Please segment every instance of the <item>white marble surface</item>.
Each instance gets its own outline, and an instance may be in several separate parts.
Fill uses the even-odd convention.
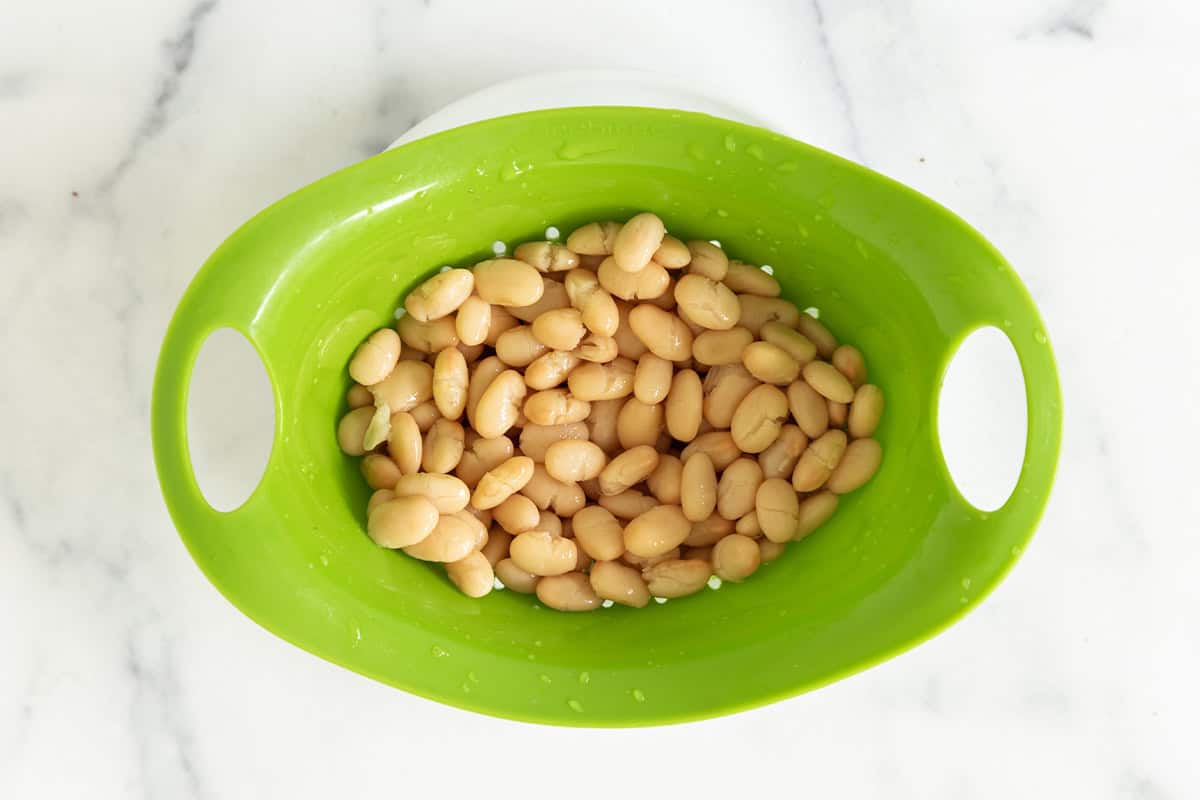
[[[0,3],[0,667],[0,798],[179,798],[425,796],[434,791],[536,795],[541,780],[576,797],[610,796],[609,769],[637,796],[708,796],[767,780],[797,796],[942,800],[1025,797],[1192,798],[1200,789],[1195,743],[1200,704],[1200,543],[1197,295],[1196,186],[1200,184],[1200,6],[1183,0],[873,0],[731,3],[611,1],[596,9],[565,2],[235,3],[224,0],[93,3]],[[256,627],[211,589],[182,548],[158,497],[148,441],[148,393],[158,342],[176,301],[199,263],[242,219],[284,193],[375,151],[439,105],[502,78],[566,67],[641,67],[688,77],[700,87],[770,111],[786,131],[911,183],[967,217],[1009,256],[1042,307],[1063,375],[1066,422],[1059,482],[1040,533],[1013,574],[980,609],[939,638],[878,668],[807,696],[715,722],[631,732],[553,730],[484,718],[404,695],[309,656]]]

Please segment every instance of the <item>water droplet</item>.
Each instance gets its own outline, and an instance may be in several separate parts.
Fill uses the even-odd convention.
[[[762,161],[765,159],[765,153],[759,145],[755,144],[751,144],[746,149],[746,153],[757,160]]]
[[[1014,545],[1010,550],[1010,554],[1014,557],[1021,555],[1022,550],[1020,546]]]
[[[453,266],[447,265],[443,265],[438,269],[439,274],[447,272],[451,270]]]
[[[730,213],[724,209],[716,209],[717,216],[724,218],[728,217]]]
[[[501,168],[501,180],[506,181],[510,181],[524,173],[526,168],[522,167],[515,159]]]
[[[582,704],[579,700],[573,699],[569,699],[567,702],[568,707],[573,711],[577,713],[581,713],[585,710]]]
[[[1006,328],[1010,328],[1014,325],[1013,324],[1012,320],[1006,319],[1003,322],[1003,326]]]
[[[500,256],[505,254],[507,250],[507,245],[503,242],[498,240],[492,243],[492,250],[495,255]]]
[[[467,673],[467,678],[469,682],[474,683],[478,683],[479,679],[477,674],[473,671]]]
[[[963,589],[968,590],[972,583],[972,579],[969,577],[963,577],[960,582]]]
[[[667,602],[667,598],[663,597],[655,597],[654,599],[657,604],[664,604]]]
[[[551,684],[552,680],[549,675],[544,674],[540,674],[539,679],[545,684]]]
[[[960,604],[967,604],[969,601],[968,597],[964,596],[960,596],[959,600]]]
[[[566,143],[557,152],[558,157],[565,160],[573,160],[614,150],[616,146],[606,140],[602,142],[580,143]]]
[[[726,135],[724,138],[724,146],[727,151],[731,152],[735,152],[737,148],[737,144],[735,140],[732,135]]]
[[[765,230],[760,227],[754,229],[755,236],[762,238],[765,234]]]
[[[319,558],[320,561],[323,566],[328,566],[329,562],[329,559],[327,554],[322,553]]]
[[[531,661],[536,660],[536,658],[535,654],[531,653],[527,654],[527,659]]]
[[[719,248],[723,247],[722,246],[719,240],[710,240],[710,244],[711,244]]]
[[[615,603],[611,600],[606,599],[602,601],[601,606],[604,608],[611,608]]]
[[[1034,340],[1040,344],[1046,344],[1048,341],[1046,334],[1042,330],[1038,329],[1034,331]]]
[[[856,239],[855,242],[855,246],[859,253],[865,259],[869,259],[869,253],[867,248],[865,244],[862,240]]]
[[[776,166],[776,171],[783,173],[790,173],[795,172],[799,169],[799,165],[797,162],[789,161],[785,161]]]
[[[399,320],[407,313],[406,309],[402,306],[395,309],[394,314],[395,319]]]
[[[469,693],[471,691],[471,687],[468,683],[463,683],[461,686],[461,690],[465,693]]]
[[[535,640],[533,643],[535,647],[539,647],[543,646],[543,642],[540,640]]]
[[[506,587],[498,577],[494,577],[493,582],[493,586],[495,590],[504,590]]]
[[[819,308],[815,307],[809,307],[804,310],[806,314],[815,319],[820,319],[820,312]]]
[[[586,671],[580,673],[578,679],[580,684],[587,685],[590,681],[590,674]]]
[[[640,703],[645,701],[645,694],[639,689],[633,689],[631,693],[634,700]]]
[[[688,156],[696,160],[701,161],[706,160],[706,156],[702,147],[695,143],[687,145],[686,151]]]
[[[547,240],[555,240],[559,238],[560,232],[558,228],[554,226],[548,226],[545,231],[545,236]]]
[[[773,275],[774,271],[772,266],[768,264],[765,264],[760,267],[761,270],[769,275]]]
[[[437,645],[434,645],[431,649],[431,655],[436,658],[440,658],[449,656],[449,652]]]
[[[722,580],[718,576],[714,575],[708,579],[707,584],[710,589],[715,590],[719,589],[722,585]]]
[[[835,203],[835,199],[832,193],[827,191],[818,196],[817,203],[823,208],[831,208]]]

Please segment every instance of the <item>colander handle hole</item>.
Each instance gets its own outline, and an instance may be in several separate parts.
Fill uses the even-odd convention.
[[[187,435],[193,473],[204,499],[217,511],[231,511],[241,506],[250,496],[260,481],[270,455],[274,426],[274,399],[272,387],[260,357],[247,339],[238,331],[227,327],[214,330],[204,341],[195,363],[189,385],[187,407]]]
[[[946,466],[959,492],[968,503],[982,511],[993,511],[1003,506],[1015,489],[1023,466],[1028,426],[1027,398],[1024,375],[1012,342],[1003,330],[990,326],[977,329],[965,337],[947,365],[938,402],[938,433]]]

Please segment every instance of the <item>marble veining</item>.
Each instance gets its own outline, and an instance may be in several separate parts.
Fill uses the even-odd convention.
[[[810,0],[815,24],[815,30],[818,47],[827,68],[834,93],[840,107],[840,114],[847,126],[849,139],[847,150],[849,155],[859,161],[863,160],[863,150],[856,125],[854,107],[837,59],[837,55],[831,44],[821,0]]]
[[[102,195],[110,191],[137,158],[142,147],[161,132],[167,122],[171,105],[178,93],[185,74],[192,63],[197,37],[207,18],[218,6],[217,0],[201,0],[190,9],[176,34],[162,44],[168,68],[159,80],[152,102],[137,125],[130,143],[112,169],[98,184],[98,193]]]
[[[7,8],[0,29],[0,663],[0,798],[183,798],[348,797],[441,792],[448,774],[462,792],[509,796],[503,777],[541,767],[548,782],[581,797],[612,797],[593,765],[619,763],[621,779],[648,796],[740,796],[757,779],[813,796],[937,800],[1079,797],[1101,800],[1178,800],[1197,796],[1200,768],[1193,754],[1200,665],[1200,536],[1195,454],[1200,445],[1200,339],[1195,332],[1195,186],[1200,184],[1200,62],[1194,54],[1200,6],[1163,0],[1017,0],[954,4],[912,0],[711,3],[611,1],[600,11],[546,0],[482,3],[455,0],[313,4],[180,0],[99,8],[76,0]],[[149,445],[149,390],[162,331],[195,269],[238,224],[285,193],[377,151],[438,107],[497,81],[569,67],[646,69],[678,76],[777,120],[782,131],[866,164],[928,193],[975,224],[1010,260],[1041,307],[1060,364],[1066,421],[1058,484],[1039,532],[1006,582],[971,615],[934,640],[868,672],[799,698],[720,720],[648,731],[562,731],[482,718],[394,691],[309,656],[260,629],[225,601],[188,558],[159,499]]]

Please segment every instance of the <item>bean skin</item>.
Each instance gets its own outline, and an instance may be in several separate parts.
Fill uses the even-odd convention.
[[[847,438],[844,432],[833,429],[812,441],[799,460],[793,473],[792,482],[796,491],[805,492],[815,491],[823,486],[840,461],[847,447]]]
[[[624,271],[634,273],[644,270],[662,244],[665,236],[665,227],[661,219],[652,213],[643,213],[635,216],[622,226],[613,240],[612,255],[617,266]]]
[[[349,365],[349,374],[359,385],[368,386],[383,380],[390,373],[397,363],[402,346],[399,335],[393,329],[385,328],[374,333],[357,349]]]
[[[821,358],[830,359],[838,346],[836,340],[830,331],[819,321],[806,313],[801,313],[795,322],[794,327],[815,345],[818,354]]]
[[[635,373],[633,393],[642,403],[650,405],[659,403],[665,400],[671,386],[673,371],[673,363],[648,352],[638,359]]]
[[[751,391],[738,406],[733,419],[730,433],[737,446],[745,453],[760,453],[767,449],[777,438],[788,413],[787,398],[783,391],[773,385],[763,384]]]
[[[701,275],[712,280],[720,281],[724,279],[728,270],[729,260],[722,249],[705,240],[688,241],[687,246],[691,256],[690,262],[687,267],[689,274]]]
[[[653,260],[668,269],[679,269],[689,265],[692,258],[689,248],[680,240],[667,234],[653,256]]]
[[[608,255],[612,253],[617,235],[623,227],[621,223],[612,221],[590,223],[575,230],[567,238],[566,245],[569,250],[582,255]]]
[[[874,433],[880,421],[884,405],[884,399],[883,394],[879,387],[871,384],[864,384],[857,389],[849,410],[847,424],[850,435],[856,439],[871,437]]]
[[[609,561],[619,558],[624,551],[623,525],[611,512],[600,506],[585,506],[571,520],[576,543],[590,556],[598,561]]]
[[[744,457],[736,460],[723,471],[717,486],[717,513],[726,519],[735,521],[754,510],[756,493],[763,480],[763,471],[756,460]]]
[[[758,545],[754,540],[735,533],[722,539],[714,545],[712,553],[712,564],[714,573],[724,580],[737,582],[749,577],[761,564],[761,555]]]
[[[787,392],[789,408],[793,418],[803,433],[812,440],[825,433],[829,426],[828,407],[825,399],[804,381],[796,381],[789,385]]]
[[[481,298],[492,304],[513,307],[527,306],[539,301],[544,291],[544,286],[542,277],[535,268],[524,262],[515,259],[499,258],[481,262],[474,267],[475,290]]]
[[[671,599],[687,596],[704,588],[713,571],[709,561],[697,559],[676,559],[661,562],[643,571],[643,577],[652,596]]]
[[[837,466],[830,475],[826,483],[826,488],[836,494],[845,494],[859,488],[871,479],[878,469],[882,458],[882,449],[875,439],[865,438],[850,442]]]
[[[593,589],[587,576],[579,572],[570,573],[542,578],[537,584],[536,591],[539,600],[549,607],[560,611],[575,612],[593,610],[600,606],[601,599]]]
[[[641,445],[655,445],[664,425],[664,403],[649,405],[634,397],[628,397],[622,406],[617,419],[617,428],[618,440],[622,448],[627,449]]]
[[[464,269],[452,269],[433,276],[421,284],[409,293],[404,304],[409,315],[419,322],[428,322],[444,318],[456,311],[471,294],[474,287],[475,276],[471,271]]]
[[[485,342],[491,327],[492,311],[492,306],[476,295],[467,298],[459,308],[455,317],[455,330],[461,344],[470,345],[479,345]]]
[[[615,561],[600,561],[593,566],[589,577],[592,588],[600,598],[636,608],[644,607],[649,601],[650,593],[641,575],[640,571]]]
[[[528,573],[543,576],[561,575],[571,571],[574,567],[577,559],[576,544],[571,540],[555,536],[545,531],[534,530],[517,535],[510,544],[510,557],[517,566]]]
[[[368,533],[372,540],[382,547],[399,548],[417,544],[431,535],[439,521],[438,511],[434,505],[423,497],[400,497],[380,503],[370,513],[368,520]]]
[[[660,503],[667,504],[679,504],[682,493],[682,462],[675,456],[668,454],[661,454],[657,466],[646,479],[647,486]]]
[[[624,531],[626,549],[635,555],[645,557],[657,556],[679,546],[687,538],[692,526],[679,506],[658,506],[638,516],[629,522]]]
[[[800,503],[797,528],[792,540],[798,540],[810,534],[831,517],[836,510],[838,503],[838,496],[827,490],[807,497]]]
[[[560,272],[572,269],[579,265],[579,256],[565,245],[554,242],[544,241],[537,242],[526,242],[516,247],[513,253],[514,257],[531,265],[540,272]]]
[[[696,438],[703,415],[704,404],[702,383],[698,375],[694,370],[684,369],[675,374],[665,402],[665,423],[668,431],[672,437],[680,441],[689,442]]]
[[[774,277],[757,267],[735,260],[730,260],[723,281],[732,290],[739,293],[771,298],[777,298],[781,292],[781,287]]]
[[[501,581],[505,588],[523,594],[533,594],[541,577],[521,569],[511,558],[503,558],[494,566],[496,577]]]
[[[832,365],[827,362],[819,361],[813,361],[803,367],[804,380],[815,390],[828,400],[839,403],[848,403],[852,401],[854,396],[854,388],[848,379]]]
[[[686,325],[676,316],[655,306],[643,303],[633,308],[629,313],[629,323],[634,333],[651,352],[663,359],[675,362],[683,361],[691,358],[692,352],[693,335]]]
[[[469,597],[479,598],[488,594],[493,589],[494,571],[491,563],[481,552],[473,552],[463,559],[445,564],[447,575],[460,591]]]
[[[717,501],[717,481],[716,472],[711,459],[706,453],[698,452],[683,462],[681,481],[686,490],[682,492],[681,504],[684,516],[691,522],[697,522],[705,519],[712,515]]]
[[[792,538],[799,525],[799,499],[789,481],[779,478],[773,478],[762,483],[758,488],[755,499],[755,510],[756,518],[763,533],[770,540],[776,542],[786,542]]]

